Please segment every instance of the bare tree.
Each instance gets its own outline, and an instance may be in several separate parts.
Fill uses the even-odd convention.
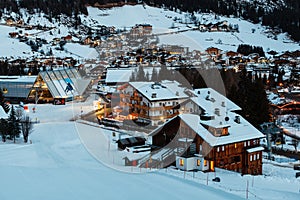
[[[28,137],[31,131],[33,126],[30,118],[28,117],[30,116],[26,116],[25,115],[24,120],[21,121],[21,128],[23,135],[24,142],[27,143],[28,141]]]

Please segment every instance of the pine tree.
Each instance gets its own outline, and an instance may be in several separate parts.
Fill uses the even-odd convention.
[[[11,108],[11,110],[8,120],[9,121],[8,126],[9,128],[8,133],[10,137],[10,138],[14,140],[14,144],[15,143],[15,139],[18,138],[19,138],[20,134],[20,128],[19,123],[17,119],[16,113],[13,105]]]
[[[0,134],[2,138],[2,141],[5,142],[6,142],[7,133],[8,127],[8,121],[5,119],[1,118],[0,121]]]
[[[136,81],[146,81],[146,77],[143,66],[140,65],[138,69],[136,77]]]
[[[152,70],[151,81],[153,82],[157,82],[158,80],[158,75],[157,71],[155,67],[154,66]]]

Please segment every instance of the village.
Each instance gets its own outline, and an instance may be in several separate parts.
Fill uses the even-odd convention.
[[[164,169],[173,173],[192,174],[193,178],[207,173],[206,186],[211,181],[215,184],[224,181],[218,174],[232,173],[247,177],[269,177],[270,166],[292,169],[293,177],[299,178],[300,140],[300,82],[300,50],[279,51],[261,46],[257,43],[247,44],[239,33],[242,29],[239,24],[213,15],[214,21],[206,20],[204,15],[200,18],[191,13],[185,14],[183,18],[166,13],[162,15],[170,21],[167,29],[160,29],[154,24],[145,20],[125,26],[110,25],[96,20],[82,23],[62,17],[52,24],[43,25],[31,23],[30,19],[4,18],[0,26],[8,28],[6,36],[10,41],[26,46],[29,50],[17,56],[0,56],[0,87],[4,99],[3,104],[16,106],[26,117],[30,116],[35,128],[41,132],[45,121],[49,129],[56,123],[62,123],[57,126],[63,129],[62,117],[70,123],[74,123],[80,141],[91,155],[106,166],[122,171],[138,173]],[[251,83],[260,80],[268,101],[269,118],[265,123],[253,125],[243,113],[243,108],[228,97],[228,85],[240,78],[244,72]],[[175,43],[165,42],[164,37],[176,37],[183,40],[182,33],[199,34],[207,44],[198,49]],[[263,32],[263,36],[276,41],[276,30],[266,31],[252,28],[250,34]],[[43,136],[29,136],[28,145],[34,146]],[[94,5],[102,10],[98,17],[108,17],[106,6]],[[227,35],[241,42],[233,45],[227,41]],[[223,37],[212,37],[206,34],[227,34]],[[9,114],[2,112],[1,119],[9,119]],[[74,145],[75,141],[68,141],[67,147]],[[56,150],[61,147],[54,145],[50,147]],[[146,5],[141,5],[141,9],[149,9]],[[11,144],[9,140],[1,145]],[[229,73],[228,80],[223,78]],[[51,112],[60,117],[51,116]],[[69,28],[61,28],[61,24]]]
[[[176,70],[184,68],[229,70],[233,70],[237,73],[244,70],[264,79],[269,89],[288,87],[292,88],[298,84],[299,60],[300,54],[299,50],[280,54],[274,51],[262,52],[259,48],[248,46],[242,46],[239,51],[227,51],[211,46],[203,51],[197,50],[190,51],[188,47],[164,44],[160,46],[158,35],[153,33],[151,24],[137,24],[128,31],[124,30],[120,31],[113,27],[99,26],[90,30],[86,37],[71,34],[58,38],[53,38],[50,44],[53,48],[63,50],[63,46],[67,43],[77,43],[95,48],[99,54],[100,62],[96,60],[87,60],[83,62],[70,57],[59,58],[54,56],[51,52],[44,56],[31,59],[2,59],[1,63],[9,66],[10,71],[2,71],[2,75],[17,75],[34,76],[27,84],[32,84],[33,91],[28,85],[28,92],[15,97],[24,101],[39,103],[46,102],[68,101],[74,98],[81,99],[87,96],[86,89],[90,90],[93,83],[97,83],[96,92],[100,97],[96,107],[96,118],[85,117],[91,121],[96,122],[106,126],[128,131],[134,139],[118,139],[118,148],[124,149],[131,148],[133,152],[150,152],[147,159],[144,155],[138,160],[127,160],[126,165],[135,165],[147,167],[164,167],[172,164],[171,160],[176,160],[176,166],[185,170],[195,170],[214,171],[215,166],[247,174],[262,174],[262,152],[264,148],[260,146],[260,142],[265,136],[253,127],[249,132],[249,138],[245,137],[235,141],[227,138],[244,127],[251,125],[241,116],[233,113],[240,108],[228,99],[211,88],[206,91],[197,90],[181,86],[182,83],[173,80],[163,79],[165,74],[160,74],[165,69]],[[233,32],[238,31],[238,26],[233,26],[226,21],[217,23],[199,24],[197,28],[189,29],[184,31],[217,32]],[[31,34],[20,32],[9,32],[10,37],[29,44],[33,51],[48,42]],[[11,19],[6,19],[6,25],[13,26],[27,30],[36,29],[43,31],[51,31],[54,27],[29,27],[21,20],[16,22]],[[181,138],[177,138],[176,129],[171,133],[166,133],[164,127],[168,127],[173,121],[180,122],[191,135],[179,134]],[[77,89],[76,95],[63,91],[66,87],[63,80],[67,78],[73,81],[71,88]],[[212,140],[222,140],[226,135],[227,140],[219,145],[204,137],[216,137]],[[164,146],[175,139],[179,141],[172,148],[164,149]],[[200,129],[196,128],[186,119],[192,119],[200,122]],[[146,133],[148,140],[135,136]],[[142,78],[136,77],[141,70],[146,75]],[[78,85],[84,80],[86,84],[83,88]],[[9,88],[4,85],[4,90],[13,90],[13,86]],[[212,105],[203,104],[202,101],[209,101]],[[80,74],[75,74],[74,68],[79,70]],[[10,96],[11,101],[15,101],[14,96]],[[165,34],[176,34],[176,32],[170,32]],[[212,93],[217,96],[211,98]],[[162,155],[155,159],[155,155]],[[208,133],[199,133],[200,130]],[[135,130],[139,132],[132,135]],[[223,43],[220,39],[217,43]],[[243,51],[249,55],[243,55]],[[203,100],[199,99],[203,95]]]

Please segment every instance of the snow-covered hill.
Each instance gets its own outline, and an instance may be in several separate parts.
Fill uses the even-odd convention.
[[[42,56],[42,52],[46,54],[51,50],[55,56],[63,57],[70,56],[80,59],[89,58],[97,58],[98,55],[94,48],[90,48],[79,44],[78,41],[87,36],[87,32],[81,29],[85,27],[96,27],[101,25],[112,26],[119,30],[129,29],[136,24],[147,23],[153,25],[153,33],[165,33],[186,30],[196,28],[195,24],[190,24],[190,15],[186,13],[176,12],[143,5],[129,6],[129,5],[106,10],[90,7],[88,7],[88,16],[80,15],[81,26],[77,30],[74,26],[74,20],[62,15],[59,20],[54,18],[49,21],[45,15],[39,13],[31,15],[22,9],[22,18],[24,22],[32,26],[39,25],[52,28],[46,31],[34,30],[27,30],[23,28],[17,28],[0,25],[0,33],[1,44],[0,57],[25,57]],[[190,47],[190,50],[197,49],[202,51],[211,46],[217,47],[223,50],[231,50],[236,51],[239,44],[248,44],[256,46],[262,46],[265,51],[274,50],[278,52],[299,50],[299,43],[296,43],[289,39],[288,35],[283,33],[277,34],[272,30],[257,24],[236,18],[229,18],[206,13],[199,13],[194,16],[201,23],[206,24],[227,21],[228,24],[239,26],[239,32],[201,32],[197,30],[191,30],[179,33],[160,36],[160,44],[176,44]],[[33,53],[29,46],[17,39],[9,38],[9,32],[18,32],[24,35],[27,34],[29,39],[34,41],[37,38],[45,39],[48,43],[41,46],[38,52]],[[73,35],[73,39],[75,43],[67,44],[64,48],[64,52],[58,49],[51,43],[53,39],[67,36],[69,34]],[[13,12],[8,16],[2,16],[1,24],[5,24],[5,18],[11,17],[17,18]]]

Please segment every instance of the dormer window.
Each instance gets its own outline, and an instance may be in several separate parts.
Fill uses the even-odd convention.
[[[208,129],[213,135],[217,137],[229,135],[228,131],[228,127],[224,127],[220,128],[209,127]]]

